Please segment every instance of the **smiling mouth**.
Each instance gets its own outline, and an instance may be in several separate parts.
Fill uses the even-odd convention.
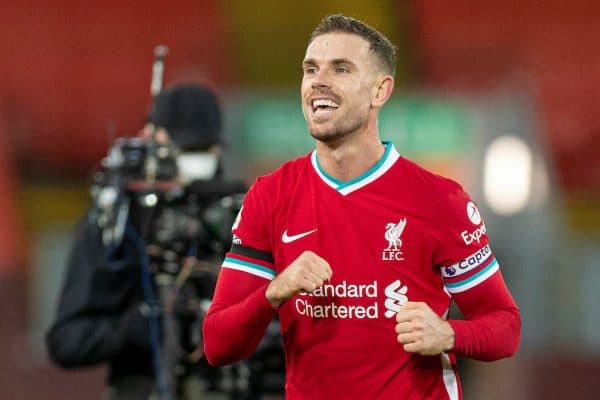
[[[316,115],[320,115],[332,112],[338,109],[340,105],[336,102],[330,99],[314,99],[311,103],[312,112]]]

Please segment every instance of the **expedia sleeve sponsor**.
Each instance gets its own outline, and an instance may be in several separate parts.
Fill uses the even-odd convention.
[[[476,253],[489,243],[485,222],[475,203],[465,191],[459,186],[445,187],[446,192],[442,192],[446,200],[445,207],[437,209],[436,222],[431,227],[431,235],[436,239],[433,251],[433,264],[439,267],[446,266],[448,276],[464,271],[458,268],[459,260],[463,259],[468,254]]]
[[[480,243],[482,237],[486,234],[487,230],[485,225],[483,222],[478,228],[472,231],[465,230],[461,232],[461,237],[466,245],[469,245],[476,242],[476,243]]]

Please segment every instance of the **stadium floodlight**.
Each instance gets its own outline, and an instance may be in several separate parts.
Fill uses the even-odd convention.
[[[503,135],[493,140],[485,152],[483,184],[484,196],[491,210],[500,215],[513,215],[523,210],[527,205],[531,195],[532,173],[532,154],[530,149],[523,139],[510,135]]]

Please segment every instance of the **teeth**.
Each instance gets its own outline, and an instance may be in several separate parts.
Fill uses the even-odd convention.
[[[321,106],[337,108],[339,107],[339,104],[329,99],[314,99],[312,103],[313,108],[315,108]]]

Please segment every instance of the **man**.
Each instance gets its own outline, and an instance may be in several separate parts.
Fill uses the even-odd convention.
[[[400,156],[392,143],[380,142],[377,124],[378,112],[390,97],[394,86],[395,50],[389,40],[363,22],[340,15],[327,16],[313,32],[304,58],[301,91],[302,108],[311,134],[316,141],[316,150],[284,165],[270,175],[258,179],[248,193],[233,229],[233,245],[222,266],[213,300],[203,327],[205,352],[210,364],[223,365],[251,355],[271,318],[278,312],[286,355],[286,400],[352,399],[460,399],[462,394],[456,371],[456,355],[491,361],[514,354],[520,339],[520,316],[488,244],[485,226],[474,203],[457,183],[433,174]],[[465,320],[446,320],[452,299],[462,309]]]
[[[128,230],[117,243],[105,243],[106,232],[111,233],[111,227],[103,227],[97,209],[91,209],[79,223],[75,231],[64,284],[60,297],[56,318],[47,335],[47,346],[50,357],[59,366],[72,368],[108,363],[108,400],[147,400],[156,389],[158,370],[163,376],[172,372],[171,359],[155,357],[161,336],[165,338],[160,312],[152,306],[161,307],[157,287],[153,284],[148,265],[143,266],[147,251],[138,239],[163,227],[157,226],[159,215],[151,215],[151,229],[141,229],[141,225],[148,226],[148,214],[135,201],[140,195],[134,190],[128,191],[122,196],[130,199],[130,211],[127,217],[136,232]],[[194,194],[203,206],[221,198],[216,188],[223,185],[220,151],[222,139],[222,126],[221,111],[215,94],[205,86],[185,84],[168,88],[156,97],[149,114],[149,122],[139,136],[148,139],[154,134],[157,143],[166,144],[171,140],[182,150],[177,159],[178,178],[186,188],[194,183],[204,183],[203,188],[210,188],[210,193],[200,192]],[[198,259],[217,258],[217,266],[223,254],[214,254],[203,241],[184,240],[177,237],[178,243],[186,245]],[[188,376],[193,378],[202,373],[215,390],[217,372],[197,358],[189,366],[195,373]],[[188,352],[193,350],[193,343],[182,343]],[[195,397],[181,396],[186,399],[204,398],[198,392]],[[212,290],[213,280],[202,283]],[[193,323],[186,313],[185,323]],[[241,183],[236,190],[243,191]],[[186,337],[185,332],[180,332],[181,337]],[[235,185],[228,185],[233,190]]]

